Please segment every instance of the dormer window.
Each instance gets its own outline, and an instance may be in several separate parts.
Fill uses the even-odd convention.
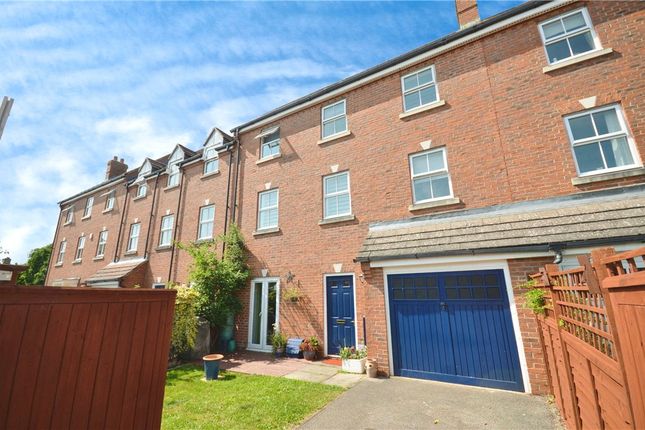
[[[205,175],[219,171],[219,161],[218,154],[217,150],[213,147],[208,147],[204,149],[204,169],[203,174]]]
[[[168,188],[178,186],[180,181],[180,177],[181,173],[180,168],[180,163],[183,161],[184,155],[183,151],[178,147],[177,147],[170,158],[168,162],[167,173],[168,173],[167,186]]]

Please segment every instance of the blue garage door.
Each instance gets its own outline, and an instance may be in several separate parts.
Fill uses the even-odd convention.
[[[524,391],[517,349],[502,270],[479,271],[390,275],[388,279],[394,374],[404,376],[519,391]]]

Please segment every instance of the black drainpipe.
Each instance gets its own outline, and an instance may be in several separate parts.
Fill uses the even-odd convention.
[[[147,259],[149,256],[148,246],[152,228],[152,221],[155,216],[154,213],[156,202],[158,183],[159,178],[161,171],[156,174],[154,189],[153,192],[153,198],[149,217],[149,221],[144,249],[144,259]]]
[[[125,195],[122,213],[118,231],[117,240],[113,262],[119,262],[119,249],[121,242],[121,236],[123,229],[123,225],[125,217],[126,212],[128,207],[128,201],[129,189],[127,179],[123,179],[125,180],[125,191],[126,189]]]
[[[176,247],[175,241],[176,241],[177,234],[180,224],[180,213],[183,190],[183,187],[185,172],[182,172],[180,182],[179,189],[179,193],[174,225],[173,238],[171,246],[171,254],[169,267],[168,278],[168,283],[172,282],[171,281],[172,269]]]
[[[230,147],[229,158],[227,185],[226,203],[225,216],[223,229],[223,233],[226,234],[227,232],[228,221],[228,217],[230,209],[230,191],[231,178],[233,163],[233,149],[234,148]],[[222,244],[222,254],[224,253],[226,245],[224,241]]]

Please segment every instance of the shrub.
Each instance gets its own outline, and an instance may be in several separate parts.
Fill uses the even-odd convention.
[[[172,329],[171,342],[172,351],[171,355],[176,356],[184,352],[188,351],[194,347],[198,329],[197,304],[198,293],[193,289],[182,286],[169,286],[177,291]]]
[[[341,359],[362,359],[367,357],[367,347],[363,346],[357,347],[352,346],[350,347],[343,347],[340,351],[340,355]]]
[[[525,305],[535,313],[543,315],[545,314],[545,306],[546,302],[544,290],[536,288],[528,291],[525,295]]]

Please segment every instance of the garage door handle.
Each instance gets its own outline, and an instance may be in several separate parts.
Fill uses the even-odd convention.
[[[440,304],[441,308],[441,310],[447,311],[448,309],[448,307],[446,303],[445,302],[441,302]]]

